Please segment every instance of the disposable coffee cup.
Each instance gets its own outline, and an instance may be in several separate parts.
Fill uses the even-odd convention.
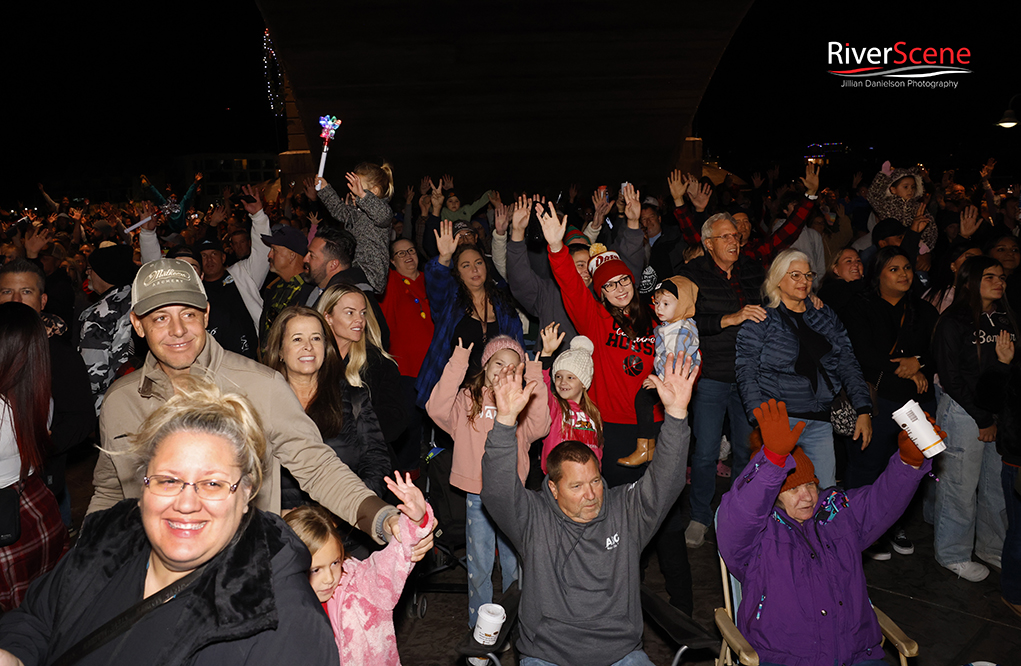
[[[893,412],[892,417],[905,432],[926,458],[931,458],[945,450],[946,446],[941,437],[928,420],[924,411],[916,401],[910,400],[899,409]]]
[[[506,614],[504,609],[501,605],[493,603],[488,603],[481,606],[478,611],[478,618],[475,626],[474,635],[475,640],[483,645],[493,645],[497,642],[500,631],[506,618]]]

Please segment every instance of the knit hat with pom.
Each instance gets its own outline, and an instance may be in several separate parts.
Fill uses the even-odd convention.
[[[627,275],[634,284],[635,278],[631,271],[621,259],[618,253],[608,249],[601,243],[596,243],[590,246],[590,254],[589,271],[592,278],[593,287],[599,295],[604,285],[609,281],[620,276]]]
[[[593,357],[594,345],[588,337],[578,335],[572,339],[569,349],[561,353],[554,362],[552,368],[552,374],[555,378],[556,373],[562,370],[572,373],[581,381],[587,391],[591,386],[594,369]]]
[[[809,482],[820,483],[815,473],[814,465],[807,455],[800,446],[796,446],[790,454],[794,459],[796,467],[787,477],[779,492],[787,491]],[[760,428],[756,427],[752,432],[749,438],[751,454],[753,457],[763,445]]]
[[[526,355],[521,345],[511,337],[506,335],[498,335],[489,342],[484,349],[481,359],[482,366],[485,366],[492,356],[499,351],[505,349],[509,349],[517,353],[519,357],[519,363],[526,361]]]

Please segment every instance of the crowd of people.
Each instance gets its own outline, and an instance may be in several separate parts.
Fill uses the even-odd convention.
[[[676,170],[661,182],[558,195],[490,190],[463,204],[452,176],[424,177],[397,202],[391,165],[357,164],[338,188],[320,177],[226,190],[207,211],[196,209],[201,173],[180,200],[143,179],[146,200],[123,203],[54,200],[39,186],[42,207],[1,211],[0,301],[0,664],[121,662],[144,654],[161,663],[278,662],[296,655],[315,663],[400,663],[391,615],[414,564],[432,550],[438,515],[463,521],[470,627],[493,596],[497,561],[502,587],[522,586],[519,648],[523,664],[645,664],[638,582],[654,548],[672,606],[691,615],[694,603],[687,551],[714,540],[730,570],[748,589],[736,622],[766,664],[871,663],[881,656],[879,631],[867,602],[861,557],[882,561],[915,552],[903,514],[915,496],[934,529],[935,560],[955,576],[976,583],[997,567],[1005,606],[1021,616],[1021,360],[1015,358],[1021,227],[1016,189],[992,187],[993,159],[971,177],[882,164],[869,185],[860,172],[841,184],[810,162],[802,177],[782,183],[777,166],[744,182],[728,174],[722,183]],[[64,472],[68,453],[90,441],[100,448],[85,524],[74,526]],[[922,457],[891,416],[911,399],[933,417],[948,448],[932,462]],[[416,483],[442,449],[450,466],[430,504]],[[717,498],[718,477],[731,478],[731,490]],[[823,586],[808,599],[804,576]]]

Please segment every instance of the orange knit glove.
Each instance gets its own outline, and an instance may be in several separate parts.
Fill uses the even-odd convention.
[[[753,410],[761,431],[762,439],[765,447],[770,451],[781,457],[785,457],[794,449],[801,434],[806,426],[806,422],[800,421],[791,430],[785,403],[771,399]]]
[[[898,444],[900,456],[903,462],[914,467],[920,467],[925,460],[925,457],[908,435],[906,431],[901,430],[898,436]],[[926,412],[926,417],[933,426],[942,439],[946,440],[947,435],[935,422],[934,418]]]

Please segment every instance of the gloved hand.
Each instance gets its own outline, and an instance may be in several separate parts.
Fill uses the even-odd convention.
[[[898,436],[898,444],[901,460],[908,465],[915,467],[919,467],[923,464],[925,457],[921,451],[910,438],[905,430],[901,430]],[[947,435],[935,422],[934,418],[926,412],[925,415],[942,439],[946,440]]]
[[[806,426],[806,422],[800,421],[791,430],[785,403],[771,399],[752,410],[758,422],[764,445],[768,450],[781,457],[785,457],[794,449],[801,434]]]

